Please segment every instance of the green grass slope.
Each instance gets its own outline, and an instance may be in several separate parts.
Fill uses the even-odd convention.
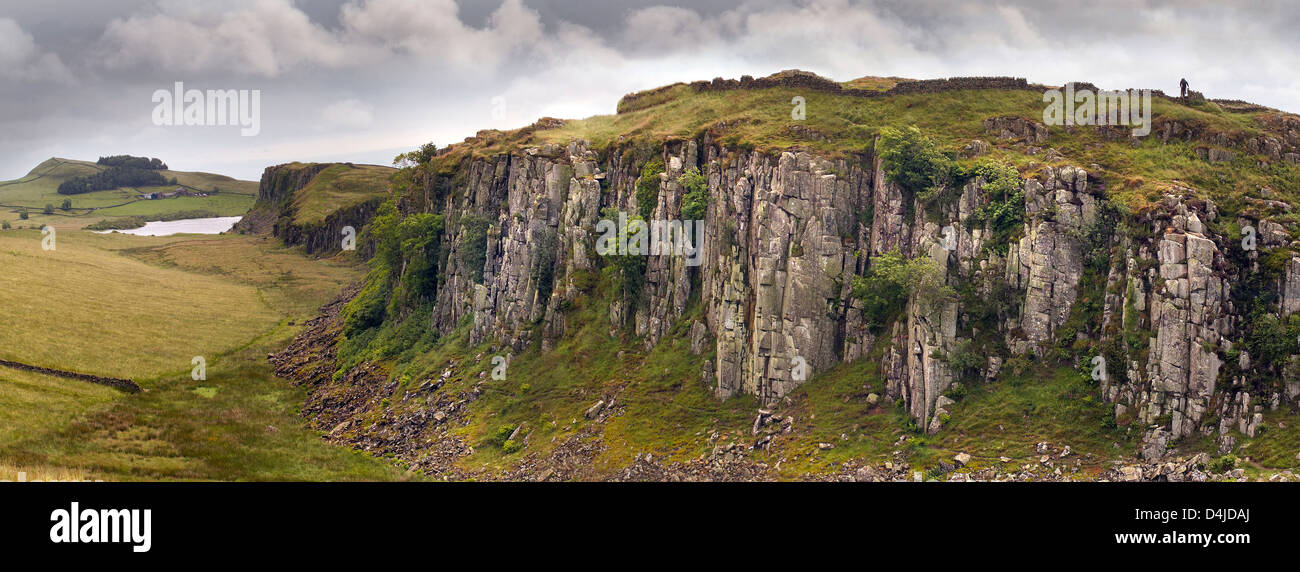
[[[390,167],[371,165],[333,164],[320,172],[308,185],[294,193],[292,204],[294,212],[294,222],[299,225],[308,225],[320,223],[331,213],[375,199],[387,196],[389,178],[397,171]]]

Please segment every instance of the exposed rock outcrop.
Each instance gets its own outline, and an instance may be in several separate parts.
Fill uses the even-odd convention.
[[[1078,286],[1083,270],[1083,235],[1097,220],[1097,199],[1089,189],[1087,172],[1080,168],[1067,166],[1058,169],[1046,168],[1042,180],[1031,179],[1025,182],[1025,193],[1027,221],[1025,235],[1009,250],[1006,265],[1006,280],[1011,287],[1025,290],[1024,303],[1008,344],[1016,354],[1033,351],[1040,345],[1053,339],[1056,329],[1066,321],[1078,295]]]
[[[660,343],[689,312],[689,351],[714,357],[701,374],[719,398],[751,394],[767,405],[780,400],[810,377],[843,362],[879,355],[887,400],[901,402],[921,429],[939,432],[954,408],[950,394],[957,381],[995,380],[1007,358],[1068,360],[1071,346],[1091,348],[1107,362],[1095,376],[1120,425],[1156,426],[1149,453],[1158,458],[1171,442],[1199,433],[1253,432],[1261,398],[1279,403],[1300,398],[1300,380],[1262,389],[1245,378],[1246,364],[1227,374],[1228,355],[1240,344],[1231,280],[1259,267],[1258,255],[1245,264],[1233,259],[1214,204],[1189,189],[1171,188],[1163,202],[1143,212],[1116,214],[1107,202],[1101,166],[1075,167],[1055,149],[1046,152],[1047,165],[1030,165],[1013,194],[1024,199],[1024,209],[995,237],[987,217],[990,198],[980,177],[944,191],[946,204],[926,204],[887,179],[881,159],[868,151],[826,157],[807,150],[761,151],[725,143],[706,133],[694,138],[593,150],[584,140],[517,147],[494,155],[443,153],[436,173],[429,171],[397,205],[406,213],[435,212],[446,218],[438,287],[429,326],[445,334],[469,320],[471,344],[495,340],[520,351],[536,342],[545,351],[568,332],[566,309],[611,269],[597,252],[601,220],[643,214],[650,221],[680,221],[687,192],[680,178],[695,168],[705,177],[708,197],[699,235],[689,234],[689,254],[651,253],[626,290],[609,301],[610,333],[627,332],[649,349]],[[852,290],[853,279],[869,272],[871,258],[891,252],[931,262],[941,273],[941,288],[967,287],[987,298],[997,298],[994,323],[971,325],[957,295],[938,298],[913,292],[901,316],[883,329],[870,330]],[[1155,123],[1161,141],[1196,140],[1234,151],[1204,152],[1207,160],[1231,161],[1238,148],[1280,159],[1295,148],[1294,129],[1248,139],[1166,120]],[[984,120],[990,139],[1037,155],[1052,133],[1044,125],[1015,115]],[[1300,258],[1290,258],[1275,285],[1281,317],[1300,311]],[[266,204],[284,204],[285,192],[311,173],[272,168],[264,178]],[[997,351],[956,372],[949,360],[978,334],[992,334]],[[1261,246],[1283,249],[1291,237],[1282,225],[1257,219]],[[692,86],[696,91],[741,89],[745,80]],[[818,79],[796,74],[779,81],[819,86]],[[276,232],[309,245],[314,241],[275,224]],[[964,155],[981,156],[992,147],[977,140]],[[1286,380],[1300,379],[1300,364],[1286,365]],[[660,161],[664,169],[643,174],[642,166]]]
[[[1054,342],[1078,301],[1088,235],[1097,231],[1104,190],[1087,170],[1069,165],[1044,167],[1023,182],[1025,228],[1003,257],[985,248],[986,229],[965,227],[970,214],[988,202],[980,180],[970,182],[936,220],[885,178],[879,159],[869,155],[827,160],[799,150],[774,155],[724,146],[705,138],[670,143],[656,151],[664,166],[650,220],[679,220],[684,191],[677,178],[694,167],[706,175],[709,199],[697,266],[682,256],[648,256],[641,288],[632,299],[613,300],[610,330],[626,326],[650,348],[664,337],[697,296],[705,319],[691,329],[693,352],[708,339],[716,356],[710,373],[718,397],[749,393],[767,404],[783,397],[812,374],[865,355],[878,341],[868,331],[850,293],[852,278],[868,271],[867,257],[897,250],[908,258],[929,257],[943,272],[947,284],[1003,282],[1015,296],[1003,333],[1012,354],[1039,353]],[[447,214],[451,250],[431,325],[445,332],[472,315],[472,342],[495,339],[520,350],[538,338],[545,348],[565,333],[564,306],[587,288],[599,266],[595,252],[596,223],[611,212],[638,212],[637,183],[644,158],[616,152],[603,159],[579,140],[564,146],[549,144],[487,158],[465,158],[456,180],[431,181],[410,201]],[[1109,366],[1124,373],[1104,379],[1106,396],[1145,424],[1163,422],[1176,439],[1196,432],[1215,403],[1215,388],[1232,323],[1222,252],[1206,226],[1218,216],[1212,203],[1172,198],[1151,224],[1163,234],[1149,241],[1126,239],[1128,255],[1109,272],[1103,320],[1116,328],[1126,319],[1151,329],[1150,355]],[[926,309],[913,298],[904,317],[881,337],[888,346],[881,352],[888,399],[902,401],[921,427],[937,431],[948,413],[941,404],[954,379],[946,360],[958,344],[961,309],[954,300]],[[474,217],[487,221],[482,268],[465,267],[467,222]],[[1300,309],[1300,262],[1298,258],[1281,284],[1284,312]],[[1032,122],[1003,118],[988,126],[1034,142],[1040,135]]]

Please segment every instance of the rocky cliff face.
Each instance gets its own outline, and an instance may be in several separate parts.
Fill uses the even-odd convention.
[[[1153,236],[1146,241],[1128,240],[1124,246],[1125,258],[1112,269],[1112,277],[1124,286],[1122,295],[1108,299],[1107,315],[1146,340],[1146,357],[1131,349],[1125,373],[1102,382],[1106,396],[1116,403],[1116,419],[1132,418],[1150,428],[1142,454],[1149,458],[1161,457],[1172,440],[1199,434],[1216,438],[1222,452],[1230,451],[1235,443],[1231,428],[1253,438],[1258,430],[1265,407],[1274,409],[1296,397],[1288,376],[1280,386],[1257,380],[1249,352],[1242,347],[1242,319],[1250,319],[1232,293],[1260,272],[1260,252],[1212,230],[1223,222],[1213,201],[1188,200],[1189,189],[1175,189],[1149,215]],[[1286,262],[1287,274],[1273,292],[1255,292],[1253,296],[1277,295],[1277,305],[1269,304],[1265,310],[1283,315],[1296,304],[1295,293],[1287,289],[1294,281],[1290,272],[1300,260],[1292,257]],[[1268,221],[1242,220],[1234,222],[1244,227],[1260,226],[1259,250],[1275,250],[1291,241],[1280,227]],[[1230,355],[1239,356],[1231,364],[1227,360]]]
[[[681,256],[648,256],[640,289],[611,303],[611,334],[627,326],[649,348],[660,342],[698,302],[700,319],[689,326],[692,352],[715,355],[702,377],[721,399],[743,392],[770,404],[781,399],[815,373],[868,355],[880,360],[889,399],[901,401],[919,426],[936,432],[946,422],[953,385],[995,378],[1004,359],[1067,355],[1085,370],[1088,356],[1067,354],[1074,341],[1098,335],[1108,351],[1098,380],[1120,423],[1150,425],[1149,455],[1158,457],[1171,439],[1199,434],[1226,436],[1229,427],[1253,434],[1262,399],[1274,405],[1300,397],[1300,381],[1266,389],[1251,380],[1246,363],[1227,371],[1241,317],[1232,299],[1232,284],[1258,267],[1258,252],[1234,263],[1214,204],[1174,188],[1153,211],[1102,220],[1108,205],[1097,167],[1082,168],[1049,151],[1044,164],[1023,175],[1024,223],[1006,248],[992,248],[990,228],[970,217],[991,201],[980,178],[965,184],[954,202],[935,214],[886,179],[879,158],[867,152],[831,158],[796,150],[773,154],[733,147],[707,137],[666,143],[641,156],[623,148],[601,155],[580,141],[531,147],[493,156],[462,158],[449,174],[431,176],[398,204],[405,211],[445,214],[448,255],[429,326],[445,333],[470,319],[472,343],[493,339],[519,350],[536,341],[545,349],[566,334],[565,307],[588,288],[603,265],[596,254],[597,223],[613,212],[637,213],[639,168],[649,159],[664,162],[650,220],[681,219],[684,190],[677,179],[695,167],[707,177],[708,201],[698,267]],[[908,258],[931,258],[950,287],[970,285],[984,297],[1003,297],[1008,310],[994,327],[1006,353],[988,356],[975,377],[953,369],[949,358],[979,332],[957,298],[926,305],[914,293],[903,316],[876,338],[865,325],[860,304],[850,295],[852,279],[869,271],[870,257],[896,250]],[[1018,118],[996,118],[985,123],[990,137],[1016,140],[1033,154],[1048,136],[1044,126]],[[1297,257],[1272,287],[1281,315],[1300,311],[1300,263]],[[1257,224],[1264,248],[1287,246],[1291,239],[1278,224],[1241,219],[1235,225]],[[1281,158],[1295,146],[1282,138],[1249,142]],[[1156,133],[1165,138],[1196,137],[1195,131],[1160,122]],[[268,201],[293,177],[267,170]],[[1100,322],[1099,333],[1088,334],[1069,324],[1075,315]],[[1103,264],[1091,270],[1086,261],[1099,251]],[[967,148],[977,155],[989,145],[977,140]]]
[[[802,152],[770,156],[750,151],[722,149],[707,142],[690,141],[661,149],[666,166],[651,220],[680,220],[682,190],[677,181],[683,172],[699,166],[708,174],[710,198],[697,267],[684,256],[649,256],[643,285],[638,299],[613,302],[610,329],[616,331],[626,324],[650,346],[657,344],[686,309],[693,296],[699,296],[705,311],[696,335],[710,337],[717,356],[709,382],[722,398],[744,391],[770,402],[783,396],[803,380],[792,371],[797,359],[807,364],[808,374],[831,367],[847,354],[860,355],[868,341],[847,300],[848,278],[865,270],[865,256],[858,255],[871,238],[857,217],[872,198],[873,173],[862,168],[862,158],[827,161]],[[520,349],[541,333],[544,346],[565,332],[560,306],[581,292],[583,275],[596,269],[594,230],[604,208],[636,213],[636,167],[617,156],[603,166],[581,141],[564,147],[546,146],[464,165],[470,184],[463,194],[447,194],[444,213],[471,213],[492,218],[481,284],[472,279],[453,250],[448,278],[440,293],[433,326],[446,331],[472,312],[474,341],[494,337]],[[537,265],[547,265],[555,278],[550,292],[538,279]],[[466,247],[455,238],[453,249]]]
[[[1081,237],[1097,220],[1097,199],[1089,190],[1088,173],[1078,167],[1067,166],[1057,169],[1047,168],[1041,181],[1032,179],[1025,182],[1027,222],[1023,238],[1009,250],[1006,265],[1006,280],[1011,287],[1024,291],[1024,300],[1018,320],[1012,326],[1020,331],[1008,343],[1016,354],[1034,351],[1044,343],[1052,340],[1057,329],[1065,322],[1078,295],[1078,285],[1083,272],[1083,246]]]
[[[961,231],[953,254],[939,245],[940,228],[904,203],[902,193],[885,181],[878,161],[868,155],[829,160],[798,151],[772,155],[726,148],[707,140],[672,144],[660,150],[666,166],[651,220],[680,219],[680,174],[698,166],[708,175],[709,198],[700,266],[690,266],[684,257],[650,256],[639,299],[613,301],[611,331],[628,322],[649,347],[659,342],[698,294],[705,318],[692,329],[695,351],[713,351],[716,357],[704,380],[723,398],[739,393],[753,394],[766,403],[780,399],[812,374],[866,354],[875,342],[849,293],[852,278],[867,271],[868,254],[898,249],[908,257],[929,256],[948,269],[952,282],[962,279],[960,257],[968,270],[988,263],[975,261],[981,230]],[[581,275],[595,270],[594,229],[604,207],[635,213],[637,170],[618,155],[603,165],[582,142],[563,147],[547,146],[462,164],[467,187],[455,193],[430,185],[428,202],[444,197],[439,209],[453,217],[467,213],[491,218],[481,284],[461,265],[455,249],[467,247],[455,236],[446,285],[440,290],[432,326],[448,332],[465,316],[473,315],[472,340],[498,339],[520,350],[540,334],[544,346],[565,333],[561,306],[581,291]],[[936,314],[923,313],[914,303],[886,341],[891,398],[903,399],[917,419],[926,422],[953,378],[940,356],[955,344],[958,307],[950,302]],[[1053,296],[1052,283],[1061,276],[1078,281],[1077,256],[1071,258],[1064,238],[1058,254],[1053,223],[1041,223],[1022,246],[1025,282],[1039,283],[1032,311],[1057,315],[1032,330],[1033,339],[1047,339],[1047,325],[1070,307],[1069,285]],[[1047,177],[1050,200],[1071,201],[1077,171],[1067,171],[1068,183]],[[978,184],[966,188],[961,208],[968,212],[981,201]],[[550,292],[537,280],[537,265],[548,265],[557,278]],[[1077,228],[1083,216],[1075,212],[1061,217]],[[875,210],[873,221],[860,218],[865,209]],[[1025,322],[1038,324],[1037,313]]]
[[[288,245],[302,245],[306,254],[321,254],[341,251],[346,227],[350,227],[357,232],[374,217],[383,200],[376,198],[336,210],[319,223],[306,225],[294,223],[291,217],[283,216],[278,219],[272,228],[272,235],[280,238]],[[363,243],[357,242],[358,248],[364,247]]]

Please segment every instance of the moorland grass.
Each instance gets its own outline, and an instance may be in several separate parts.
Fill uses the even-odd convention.
[[[40,251],[38,232],[24,231],[0,235],[0,279],[8,281],[0,294],[18,316],[6,323],[3,347],[9,359],[44,362],[51,367],[136,377],[145,390],[133,396],[81,382],[0,369],[0,466],[42,475],[117,480],[385,480],[410,478],[390,463],[325,442],[296,415],[304,392],[275,377],[265,356],[284,347],[319,306],[361,275],[359,265],[348,255],[325,261],[311,260],[260,237],[142,237],[74,232],[60,233],[56,252]],[[206,357],[206,378],[197,382],[190,375],[192,355]]]
[[[192,357],[218,355],[242,344],[279,322],[281,316],[263,301],[257,287],[208,275],[152,266],[101,247],[137,238],[72,231],[58,233],[55,250],[43,251],[40,231],[0,233],[0,304],[9,314],[7,327],[0,330],[0,356],[10,360],[45,367],[113,377],[148,378],[168,372],[190,371]],[[142,240],[142,244],[163,244],[167,240]]]

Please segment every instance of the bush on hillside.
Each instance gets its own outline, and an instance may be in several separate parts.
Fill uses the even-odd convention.
[[[903,130],[886,127],[881,132],[879,148],[883,169],[888,181],[897,185],[908,195],[931,199],[952,182],[955,167],[953,160],[939,151],[937,144],[914,126]]]
[[[666,171],[663,161],[653,160],[645,163],[641,170],[641,175],[636,184],[636,196],[639,214],[644,219],[649,219],[656,206],[661,184],[660,175]]]

